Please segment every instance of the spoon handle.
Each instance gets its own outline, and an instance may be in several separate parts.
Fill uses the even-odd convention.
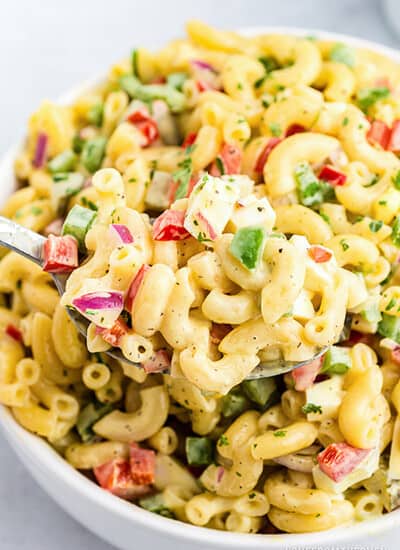
[[[24,227],[7,218],[0,216],[0,245],[12,250],[41,266],[43,262],[42,257],[42,251],[43,245],[46,240],[43,236]]]

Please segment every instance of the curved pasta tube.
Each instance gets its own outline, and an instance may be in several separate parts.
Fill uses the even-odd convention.
[[[51,333],[55,350],[58,356],[65,365],[71,368],[81,368],[87,359],[87,352],[86,347],[79,334],[74,324],[70,318],[64,307],[58,304],[55,310],[52,322]]]
[[[173,272],[170,267],[162,264],[154,264],[146,274],[134,301],[134,306],[132,310],[132,325],[137,333],[143,336],[147,337],[151,336],[160,329],[162,323],[164,312],[167,306],[173,288],[175,284],[175,277]]]
[[[56,289],[45,282],[39,281],[33,281],[28,279],[22,282],[22,295],[26,305],[28,306],[30,310],[36,311],[40,311],[50,316],[53,315],[60,298],[59,294]]]
[[[243,323],[256,316],[259,312],[256,302],[255,296],[252,292],[243,290],[236,294],[232,295],[226,294],[214,288],[206,297],[201,307],[203,313],[207,318],[216,323],[239,324]]]
[[[104,438],[123,442],[142,441],[149,438],[162,428],[167,418],[169,407],[169,399],[167,389],[163,386],[153,386],[155,387],[145,388],[140,391],[141,402],[142,404],[140,409],[132,413],[126,413],[119,411],[114,411],[105,416],[93,426],[93,431]]]
[[[324,514],[304,514],[296,512],[288,512],[275,507],[271,507],[268,517],[272,524],[280,530],[290,533],[301,533],[319,531],[330,529],[338,526],[342,524],[350,523],[353,519],[354,515],[354,509],[352,504],[347,500],[337,500],[332,503],[332,507],[330,511]]]
[[[209,251],[205,251],[192,256],[188,261],[188,266],[192,277],[198,286],[207,290],[218,290],[224,293],[229,293],[234,291],[238,288],[225,274],[218,256],[215,252]]]
[[[194,318],[190,316],[190,309],[195,299],[195,294],[190,284],[188,268],[182,268],[177,271],[175,285],[170,294],[170,298],[164,314],[160,329],[163,336],[172,347],[179,350],[186,348],[193,343],[200,341],[206,341],[208,338],[208,322],[202,321]]]
[[[31,204],[34,200],[38,198],[37,194],[36,189],[31,186],[22,188],[16,191],[9,197],[4,205],[1,210],[2,215],[9,218],[13,218],[18,210],[27,204]]]
[[[285,480],[282,472],[278,472],[269,476],[266,481],[264,486],[264,490],[268,500],[271,505],[283,510],[290,512],[298,512],[304,514],[314,514],[319,513],[323,514],[329,512],[332,508],[332,500],[329,494],[321,490],[301,487],[298,487]]]
[[[243,51],[243,47],[248,41],[248,39],[233,32],[218,30],[198,20],[189,20],[186,25],[186,31],[191,40],[198,46],[201,46],[210,50],[217,50],[229,53],[240,51]]]
[[[291,205],[279,206],[275,208],[276,216],[276,220],[275,225],[278,231],[289,234],[304,235],[311,244],[322,244],[333,237],[333,232],[329,225],[319,214],[312,210],[301,205]]]
[[[256,459],[260,459],[264,460],[271,459],[284,455],[296,452],[313,444],[318,434],[318,429],[314,424],[304,421],[298,421],[286,427],[280,431],[268,431],[263,434],[256,437],[251,445],[251,450],[252,456]]]
[[[222,146],[222,137],[219,129],[212,126],[201,126],[194,143],[195,147],[191,155],[193,170],[201,170],[206,168],[217,156]]]
[[[160,453],[156,455],[155,479],[154,484],[155,488],[160,491],[173,487],[177,487],[185,489],[188,493],[195,494],[199,493],[200,491],[199,485],[195,477],[176,459],[168,455],[164,455]]]
[[[318,49],[311,41],[301,38],[290,36],[273,34],[262,36],[257,39],[258,44],[265,53],[273,55],[281,64],[293,59],[293,63],[291,66],[275,70],[270,73],[270,78],[266,79],[261,89],[265,92],[271,92],[276,91],[279,86],[292,87],[300,84],[309,85],[316,79],[321,69],[321,55]]]
[[[112,441],[106,441],[106,442],[83,444],[78,443],[70,445],[66,450],[65,455],[66,460],[76,469],[87,470],[95,468],[102,465],[111,460],[118,458],[128,458],[129,454],[129,447],[127,443]]]
[[[304,285],[306,265],[305,264],[304,253],[287,240],[271,238],[266,241],[263,257],[271,267],[271,271],[261,292],[261,310],[265,323],[269,324],[273,324],[283,315],[288,312]]]
[[[341,267],[348,265],[356,267],[371,267],[378,262],[379,256],[379,251],[376,245],[369,240],[354,234],[343,234],[337,235],[324,244],[333,251],[338,264]]]
[[[10,338],[2,338],[0,341],[0,384],[9,384],[14,381],[18,362],[24,358],[23,346],[18,342]]]
[[[349,444],[359,448],[369,449],[377,445],[380,436],[381,420],[377,410],[377,399],[380,394],[382,386],[382,375],[378,366],[376,364],[371,366],[354,378],[350,384],[340,406],[338,418],[339,427],[345,439]]]
[[[297,165],[303,161],[308,161],[311,163],[321,162],[340,147],[340,143],[334,138],[323,134],[311,133],[303,133],[293,135],[287,138],[275,147],[270,154],[264,168],[264,180],[269,194],[273,197],[284,195],[293,191],[296,189],[296,183],[294,177],[294,172]]]
[[[128,105],[129,101],[128,95],[124,91],[120,90],[109,93],[104,102],[103,111],[103,115],[102,128],[104,135],[110,135],[121,118],[124,112]]]
[[[146,221],[146,217],[131,208],[120,207],[115,209],[113,216],[114,223],[123,224],[127,226],[133,238],[135,247],[143,257],[145,263],[149,263],[151,261],[152,253],[152,239],[149,225]]]
[[[55,385],[44,380],[40,380],[32,386],[32,392],[39,400],[43,404],[50,410],[54,412],[57,418],[64,420],[76,421],[79,411],[79,404],[77,399],[72,395],[62,390]]]
[[[43,273],[40,267],[29,260],[14,252],[10,252],[0,260],[0,292],[5,292],[7,293],[16,291],[20,281],[25,280],[51,281],[48,274]]]
[[[184,378],[174,378],[169,376],[165,376],[167,386],[170,396],[177,402],[184,407],[192,410],[193,411],[201,411],[206,413],[216,411],[217,399],[210,397],[206,397],[202,391],[197,387]]]
[[[351,160],[357,160],[364,163],[371,171],[376,173],[381,174],[387,170],[400,169],[400,162],[394,154],[388,151],[380,150],[369,144],[366,137],[366,134],[370,126],[364,114],[355,106],[349,105],[343,115],[347,120],[347,124],[339,126],[338,137],[344,150]]]
[[[127,165],[123,167],[119,166],[122,156],[118,160],[116,168],[123,173],[122,174],[125,188],[126,202],[128,207],[142,213],[145,207],[146,186],[148,181],[150,181],[150,168],[142,158],[137,158],[137,154],[126,154],[125,159]]]
[[[112,223],[112,215],[115,209],[126,205],[126,198],[123,180],[118,171],[112,168],[103,168],[95,173],[92,178],[92,186],[96,189],[98,196],[98,213],[96,223]],[[129,126],[133,127],[132,125],[128,124]]]
[[[353,72],[344,63],[330,62],[327,61],[322,64],[322,68],[317,78],[313,84],[318,88],[324,88],[323,93],[326,100],[332,102],[348,102],[353,94],[356,86],[356,78]]]
[[[180,355],[180,364],[182,371],[188,380],[200,388],[205,390],[212,391],[222,394],[226,394],[234,386],[242,380],[256,367],[259,362],[259,358],[255,355],[251,355],[227,354],[220,359],[214,361],[208,357],[205,350],[193,346],[183,350]]]
[[[81,377],[79,370],[67,368],[62,362],[58,356],[55,349],[52,337],[52,319],[43,313],[38,312],[34,314],[32,324],[32,350],[33,358],[40,364],[47,379],[57,384],[64,385],[79,381]]]
[[[314,89],[306,86],[297,86],[291,90],[292,94],[279,101],[272,103],[264,112],[261,118],[260,125],[260,130],[263,135],[270,136],[274,135],[270,128],[277,124],[284,136],[289,127],[294,124],[298,124],[307,129],[311,128],[317,119],[323,104],[323,97],[321,93]]]

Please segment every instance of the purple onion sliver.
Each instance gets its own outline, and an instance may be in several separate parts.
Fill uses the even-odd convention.
[[[217,473],[217,482],[220,483],[224,475],[225,471],[224,467],[219,467]]]
[[[119,240],[122,244],[129,244],[134,242],[133,236],[132,235],[129,229],[126,225],[120,224],[111,224],[110,227],[110,231],[112,235],[116,235]]]
[[[36,144],[34,157],[33,162],[34,167],[39,168],[43,167],[47,156],[48,138],[47,134],[43,133],[38,133],[37,140]]]
[[[122,292],[114,291],[106,291],[102,292],[94,292],[83,295],[74,299],[72,303],[76,308],[84,314],[88,309],[97,310],[108,310],[110,309],[123,310],[124,297]]]
[[[205,70],[209,70],[215,73],[217,72],[214,67],[210,64],[201,60],[191,60],[191,65],[199,69]]]

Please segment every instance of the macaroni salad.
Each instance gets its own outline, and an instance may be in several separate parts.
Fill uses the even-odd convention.
[[[19,187],[2,208],[2,214],[46,236],[43,270],[13,252],[2,252],[0,263],[0,402],[9,407],[18,423],[46,439],[74,467],[93,477],[103,489],[162,516],[210,528],[247,533],[313,532],[372,518],[400,506],[400,66],[380,54],[310,37],[263,35],[248,38],[194,21],[187,23],[187,38],[173,41],[156,54],[138,47],[130,58],[112,67],[107,79],[66,106],[44,102],[30,118],[26,145],[14,164]],[[307,363],[282,377],[245,380],[258,364],[281,359]],[[74,308],[89,321],[86,343],[77,332],[65,308]],[[60,299],[49,273],[67,273],[66,293]],[[143,368],[111,358],[104,353],[114,347]]]

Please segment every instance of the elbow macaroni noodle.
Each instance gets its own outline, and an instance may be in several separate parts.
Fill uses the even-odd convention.
[[[132,58],[113,66],[106,81],[67,107],[44,102],[29,120],[27,145],[15,161],[15,173],[21,185],[3,206],[2,214],[33,230],[57,236],[67,213],[79,206],[96,216],[80,243],[80,265],[69,275],[65,294],[60,299],[49,275],[14,252],[0,254],[0,399],[23,427],[48,440],[76,469],[89,470],[126,461],[135,442],[155,453],[154,494],[158,506],[138,503],[154,512],[199,526],[246,533],[319,531],[372,518],[399,506],[400,451],[400,149],[378,140],[373,129],[379,124],[396,127],[400,111],[400,68],[389,59],[342,44],[284,35],[241,36],[193,21],[187,24],[187,39],[174,41],[156,54],[139,47]],[[124,314],[92,318],[85,343],[66,312],[76,299],[91,293],[120,293],[125,303]],[[318,462],[323,450],[343,445],[370,456],[338,482]],[[260,362],[280,359],[306,362],[328,345],[326,356],[278,380],[243,381]],[[146,367],[144,371],[103,354],[116,344],[127,358]],[[124,227],[130,238],[118,240],[110,227]],[[77,189],[69,188],[60,196],[65,180],[82,182]],[[381,475],[390,498],[371,481]],[[155,230],[166,214],[174,221]],[[39,143],[44,140],[44,162],[40,160]]]

